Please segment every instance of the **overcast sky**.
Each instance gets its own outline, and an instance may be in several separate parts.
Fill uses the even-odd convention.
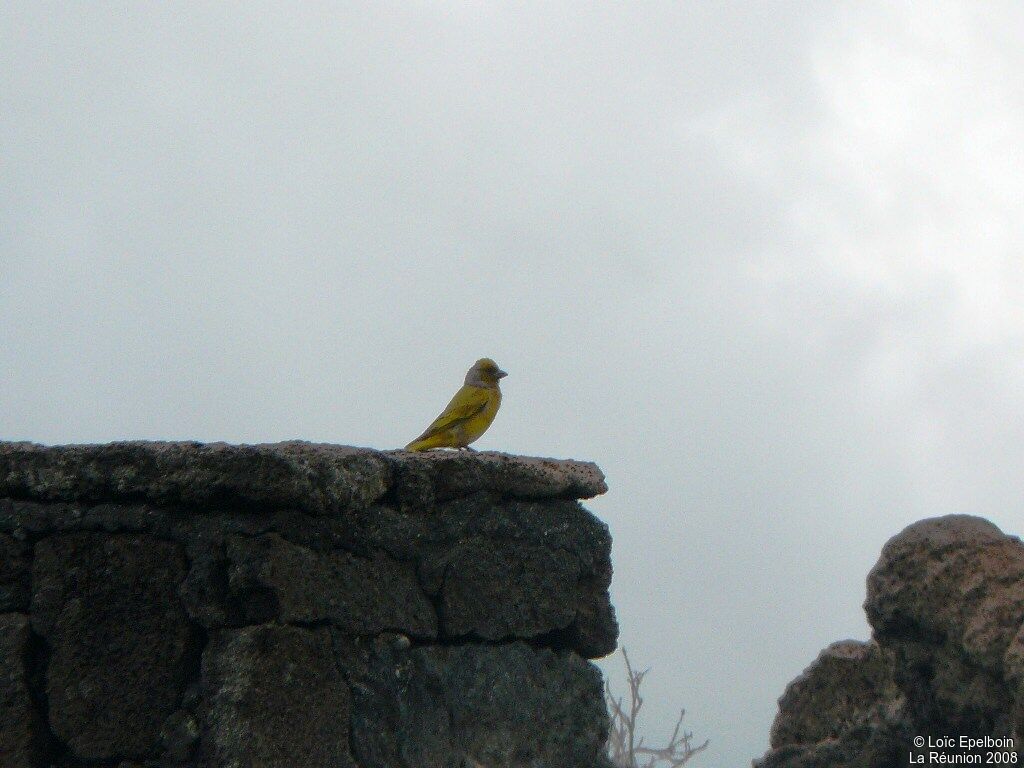
[[[869,635],[861,609],[865,576],[886,539],[917,518],[953,512],[977,512],[1014,534],[1022,532],[1024,361],[1024,11],[1018,2],[430,3],[54,3],[34,1],[0,4],[0,437],[53,443],[142,438],[260,442],[296,438],[392,448],[406,444],[438,413],[477,356],[492,356],[507,372],[503,409],[477,448],[596,460],[608,475],[609,494],[587,505],[612,527],[620,636],[639,665],[655,667],[646,685],[651,739],[670,728],[679,705],[696,735],[713,740],[701,766],[738,766],[762,752],[782,689],[832,640]]]

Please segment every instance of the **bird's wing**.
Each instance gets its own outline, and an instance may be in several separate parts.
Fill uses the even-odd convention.
[[[480,387],[465,385],[458,391],[444,410],[416,441],[423,440],[440,432],[450,429],[470,420],[484,410],[490,399],[490,390]]]

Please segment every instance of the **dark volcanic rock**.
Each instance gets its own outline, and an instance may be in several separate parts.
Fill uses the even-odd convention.
[[[39,742],[38,728],[34,714],[29,682],[29,653],[30,631],[28,617],[21,614],[0,614],[0,766],[32,766],[37,755],[36,748]]]
[[[215,638],[203,654],[203,679],[209,710],[205,749],[208,761],[217,766],[248,766],[321,768],[340,768],[353,765],[349,756],[349,692],[334,661],[329,630],[267,625],[224,631]]]
[[[895,672],[897,682],[905,692],[915,720],[927,732],[947,731],[966,735],[1006,735],[1010,734],[1016,691],[1003,668],[1007,650],[1024,621],[1024,545],[981,518],[959,515],[917,522],[889,541],[868,577],[868,592],[865,608],[877,638],[895,651],[899,660]]]
[[[290,506],[312,514],[333,514],[348,509],[364,507],[389,494],[413,507],[484,490],[515,498],[586,498],[606,491],[603,474],[591,463],[482,453],[378,451],[347,446],[319,445],[296,441],[270,445],[137,442],[49,447],[28,443],[0,443],[0,496],[47,501],[145,501],[162,505],[184,505],[201,509],[227,506],[266,509]]]
[[[1024,545],[981,518],[959,515],[920,521],[890,540],[868,577],[865,609],[874,632],[874,643],[840,643],[828,648],[802,676],[792,683],[780,701],[769,752],[758,766],[832,767],[906,765],[916,736],[954,736],[1012,738],[1018,750],[1024,743],[1022,641],[1024,637]],[[955,749],[950,756],[966,754]]]
[[[48,447],[27,443],[8,443],[0,446],[0,495],[47,501],[145,501],[162,505],[184,505],[197,508],[229,506],[263,509],[291,505],[315,514],[369,503],[386,493],[392,473],[387,459],[377,452],[339,446],[321,447],[303,443],[241,446],[222,444],[130,442],[109,444]]]
[[[576,499],[593,497],[608,491],[603,475],[594,463],[531,457],[522,457],[493,452],[460,452],[438,451],[415,453],[399,451],[387,453],[395,471],[394,496],[407,504],[421,506],[428,501],[442,501],[484,491],[490,491],[506,497],[524,499],[544,499],[553,498]]]
[[[780,710],[787,712],[788,718],[775,721],[771,736],[772,747],[834,739],[842,733],[867,721],[883,721],[902,707],[902,696],[892,681],[892,659],[876,643],[847,640],[835,643],[822,651],[817,660],[799,677],[790,683],[779,702]]]
[[[412,537],[424,587],[438,596],[442,637],[456,639],[467,636],[496,640],[515,637],[530,638],[557,632],[563,644],[590,658],[606,655],[616,648],[617,626],[607,591],[611,578],[610,556],[611,540],[606,525],[593,523],[593,517],[577,503],[568,501],[542,504],[517,501],[499,506],[485,494],[443,504],[437,517],[426,519],[423,528]]]
[[[759,765],[763,768],[798,766],[805,768],[822,768],[847,765],[868,766],[898,765],[901,747],[910,736],[903,731],[904,699],[892,680],[892,658],[876,644],[853,641],[842,641],[829,646],[805,672],[790,684],[779,702],[779,711],[770,736],[771,752]]]
[[[0,689],[0,764],[33,768],[154,768],[276,766],[447,766],[451,768],[595,768],[608,765],[601,755],[607,722],[598,670],[585,660],[613,651],[618,630],[607,592],[611,577],[609,530],[575,500],[604,491],[604,479],[593,464],[474,453],[415,454],[296,443],[267,446],[137,443],[53,448],[0,442]]]
[[[470,635],[490,640],[499,640],[512,637],[530,637],[567,627],[575,617],[576,593],[580,576],[577,564],[568,558],[545,548],[516,545],[498,547],[487,541],[469,540],[454,547],[443,562],[434,566],[443,568],[445,572],[440,584],[440,613],[445,635],[455,637]],[[508,574],[508,583],[499,582],[492,577],[496,573]]]
[[[15,611],[26,611],[29,603],[31,583],[31,556],[30,549],[25,543],[5,534],[0,534],[0,612]]]
[[[186,571],[180,546],[143,535],[114,535],[82,533],[53,536],[37,544],[34,565],[32,612],[33,626],[50,647],[46,692],[51,730],[79,757],[93,759],[146,754],[157,742],[165,719],[177,708],[185,681],[190,632],[184,611],[177,600],[177,589]]]
[[[433,606],[419,587],[413,568],[379,553],[362,558],[345,551],[322,553],[288,542],[275,533],[257,537],[230,537],[227,547],[229,586],[237,601],[260,615],[245,617],[249,621],[276,619],[288,623],[311,623],[325,620],[351,634],[370,635],[390,630],[428,639],[437,637],[437,621]]]
[[[353,685],[353,753],[361,768],[418,768],[422,766],[513,768],[533,766],[540,768],[596,768],[606,734],[601,674],[576,656],[564,656],[519,642],[500,646],[469,645],[405,649],[382,643],[371,649],[348,649],[346,659]]]

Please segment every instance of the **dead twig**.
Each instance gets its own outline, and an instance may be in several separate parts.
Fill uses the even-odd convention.
[[[610,724],[608,740],[608,756],[617,768],[680,768],[696,755],[707,748],[709,740],[697,745],[693,745],[693,734],[681,729],[686,710],[681,711],[669,741],[662,747],[648,747],[637,731],[640,713],[644,702],[641,692],[641,686],[650,669],[634,670],[625,648],[622,652],[627,673],[627,681],[629,689],[629,702],[625,704],[622,697],[616,697],[606,680],[605,694],[609,712]]]

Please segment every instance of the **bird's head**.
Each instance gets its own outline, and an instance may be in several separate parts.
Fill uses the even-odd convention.
[[[499,380],[508,374],[501,370],[495,362],[488,358],[482,358],[475,363],[468,371],[466,376],[465,383],[469,385],[478,386],[497,386]]]

